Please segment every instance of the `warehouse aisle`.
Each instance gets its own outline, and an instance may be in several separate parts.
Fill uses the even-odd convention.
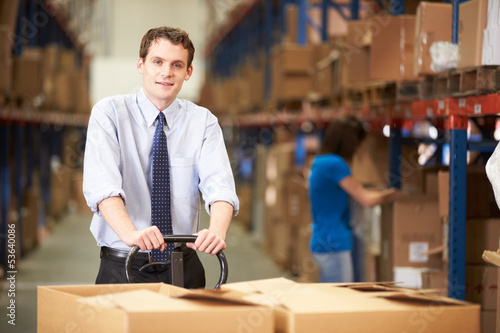
[[[36,332],[36,289],[38,285],[93,284],[96,276],[99,262],[99,250],[89,230],[91,214],[83,214],[69,213],[60,220],[42,246],[31,252],[18,262],[17,268],[15,297],[7,297],[8,284],[4,282],[0,299],[1,316],[0,325],[0,332],[20,332],[27,333]],[[228,261],[229,273],[228,282],[234,282],[281,276],[284,274],[258,247],[251,243],[247,234],[235,219],[231,227],[227,240],[227,248],[225,252]],[[207,281],[207,287],[212,287],[217,282],[219,275],[219,266],[217,258],[202,254],[201,258],[206,269]],[[7,308],[11,299],[15,299],[16,305],[16,326],[9,325],[6,318]],[[208,221],[206,213],[201,219],[202,227],[207,225]]]

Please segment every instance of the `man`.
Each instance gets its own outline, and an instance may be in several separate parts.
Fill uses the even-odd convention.
[[[200,288],[205,286],[204,271],[195,250],[215,254],[226,247],[225,239],[232,217],[237,214],[239,203],[235,191],[234,179],[225,147],[221,129],[215,116],[206,109],[188,101],[176,98],[184,82],[189,80],[193,72],[194,47],[187,33],[179,28],[159,27],[148,31],[142,39],[137,69],[143,76],[143,87],[137,94],[119,95],[103,99],[94,106],[89,122],[84,161],[84,175],[83,190],[88,204],[94,213],[90,229],[101,248],[101,263],[96,283],[126,283],[124,271],[124,255],[136,244],[141,250],[132,266],[132,274],[137,282],[170,282],[170,265],[152,266],[139,273],[138,268],[151,261],[151,255],[167,249],[159,226],[151,224],[157,209],[152,200],[156,200],[152,193],[154,185],[153,159],[158,149],[153,147],[157,136],[166,135],[166,147],[168,158],[167,186],[162,185],[160,190],[168,191],[171,198],[162,205],[160,214],[168,214],[174,234],[198,234],[196,242],[188,244],[181,249],[184,255],[184,285],[188,288]],[[198,232],[200,208],[198,190],[201,191],[210,220],[209,228]],[[167,219],[160,216],[161,222]]]

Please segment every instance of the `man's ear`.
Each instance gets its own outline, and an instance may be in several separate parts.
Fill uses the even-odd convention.
[[[187,81],[188,81],[191,76],[193,72],[193,65],[190,65],[190,66],[187,70],[186,76],[184,80]]]
[[[144,60],[141,56],[138,60],[137,65],[137,69],[140,74],[143,74],[143,70]]]

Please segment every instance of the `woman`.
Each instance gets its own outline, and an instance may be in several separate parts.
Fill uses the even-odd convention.
[[[388,189],[381,191],[371,191],[364,188],[351,174],[349,165],[356,151],[366,134],[360,121],[350,115],[334,121],[327,130],[319,154],[315,158],[312,165],[309,180],[309,195],[313,220],[313,228],[310,246],[313,256],[319,268],[319,282],[353,282],[353,261],[352,257],[353,241],[353,236],[350,224],[349,198],[351,197],[365,207],[370,207],[395,198],[399,191],[395,189]]]

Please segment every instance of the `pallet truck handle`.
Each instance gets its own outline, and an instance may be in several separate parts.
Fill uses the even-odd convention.
[[[220,267],[220,275],[219,280],[214,288],[215,289],[219,289],[221,285],[227,282],[228,274],[228,267],[226,258],[222,250],[217,253],[217,257],[219,261]],[[130,283],[134,281],[131,275],[131,270],[132,262],[136,255],[140,249],[138,246],[133,246],[129,252],[126,258],[125,265],[125,270],[127,281]],[[165,243],[185,243],[192,242],[196,241],[197,237],[196,235],[163,235]]]

